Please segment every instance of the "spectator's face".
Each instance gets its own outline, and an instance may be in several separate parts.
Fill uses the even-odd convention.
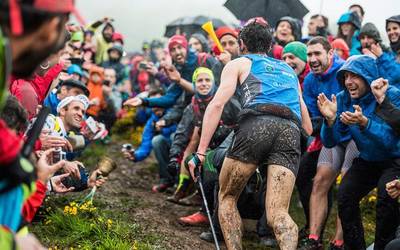
[[[234,36],[227,34],[227,35],[222,36],[220,41],[222,46],[224,50],[228,51],[232,56],[238,56],[239,52],[239,46],[238,41]]]
[[[79,81],[81,77],[79,74],[75,73],[74,72],[71,76],[71,78]]]
[[[203,52],[202,43],[201,45],[200,41],[193,37],[192,36],[189,40],[189,42],[188,42],[190,47],[198,52]]]
[[[81,89],[76,87],[62,86],[59,95],[58,93],[58,98],[59,100],[63,100],[65,98],[69,96],[76,96],[80,94],[84,94],[84,91]]]
[[[81,123],[85,112],[84,107],[84,106],[81,102],[77,101],[72,101],[71,103],[64,108],[60,110],[60,117],[61,117],[68,127],[78,129],[81,127]]]
[[[180,44],[176,44],[171,48],[170,53],[173,62],[174,62],[178,64],[182,65],[185,63],[187,54],[187,50],[182,46]]]
[[[196,80],[195,87],[197,92],[201,95],[206,95],[210,92],[213,85],[213,82],[211,78],[208,74],[204,73],[200,73],[202,74],[199,74]]]
[[[370,49],[372,44],[376,44],[376,41],[372,38],[366,35],[362,35],[360,38],[361,47],[363,48],[367,48]]]
[[[349,93],[352,99],[356,99],[362,97],[367,93],[368,89],[367,85],[364,80],[363,78],[358,75],[351,72],[345,72],[344,74],[345,82],[345,86]]]
[[[113,50],[110,50],[109,54],[109,58],[113,60],[117,60],[121,57],[120,53],[116,50],[112,49]]]
[[[92,41],[92,39],[93,35],[89,33],[86,33],[84,39],[85,43],[91,43]]]
[[[50,54],[60,51],[65,45],[65,38],[66,34],[65,29],[65,24],[69,18],[65,17],[55,17],[44,24],[34,32],[18,38],[16,39],[25,39],[28,46],[19,48],[12,47],[13,52],[12,65],[12,72],[15,77],[20,78],[25,78],[31,76],[39,64],[45,60]],[[16,50],[20,53],[15,53]]]
[[[99,74],[98,73],[94,73],[92,74],[91,75],[91,81],[94,83],[99,83],[101,80],[101,78]]]
[[[394,43],[399,41],[400,35],[400,24],[398,23],[393,22],[389,22],[387,26],[387,30],[388,37],[391,43]]]
[[[308,34],[312,36],[316,35],[318,27],[324,27],[324,23],[322,18],[323,17],[319,16],[318,17],[310,19],[310,20],[307,27],[308,27]]]
[[[290,53],[287,53],[283,54],[282,58],[295,72],[298,76],[303,72],[306,66],[306,63],[299,58],[294,55],[295,54]]]
[[[78,129],[81,127],[81,123],[83,118],[83,116],[85,113],[85,108],[81,102],[73,101],[68,105],[64,108],[60,110],[60,116],[69,128],[73,128]]]
[[[110,85],[111,88],[116,82],[116,73],[114,69],[105,69],[104,72],[104,80],[109,81]]]
[[[107,42],[111,42],[112,40],[112,36],[114,31],[112,27],[111,26],[107,26],[103,31],[102,33],[104,38]]]
[[[346,36],[350,35],[350,34],[352,30],[353,25],[350,23],[344,23],[340,25],[340,29],[341,29],[343,35]]]
[[[323,73],[329,68],[330,62],[333,56],[333,49],[328,52],[323,48],[322,44],[318,43],[319,44],[315,44],[307,46],[307,60],[309,65],[312,72],[316,74],[321,74]]]
[[[288,43],[295,40],[293,35],[291,26],[289,22],[285,21],[281,21],[277,27],[276,32],[276,36],[278,39],[279,40]]]

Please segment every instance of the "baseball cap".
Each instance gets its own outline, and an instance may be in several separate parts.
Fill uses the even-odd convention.
[[[61,86],[68,86],[75,87],[79,88],[83,90],[85,95],[88,96],[89,96],[90,93],[87,87],[80,81],[73,79],[66,79],[68,80],[64,80],[61,84]]]

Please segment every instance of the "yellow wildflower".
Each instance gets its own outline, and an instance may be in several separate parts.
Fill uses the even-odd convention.
[[[133,246],[132,250],[138,250],[138,244],[136,240],[135,240],[133,244]]]
[[[77,207],[73,207],[70,212],[70,214],[75,215],[77,214]]]
[[[68,214],[70,209],[70,207],[69,206],[65,206],[64,209],[64,214]]]

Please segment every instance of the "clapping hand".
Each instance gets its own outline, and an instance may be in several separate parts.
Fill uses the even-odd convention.
[[[336,118],[337,108],[336,96],[334,95],[332,95],[332,101],[331,101],[326,97],[324,93],[322,93],[318,95],[317,100],[317,104],[319,109],[321,113],[328,122],[328,125],[331,126],[334,122]]]
[[[368,119],[367,117],[363,115],[361,107],[357,105],[353,105],[353,108],[356,110],[353,112],[347,111],[341,113],[340,118],[341,122],[347,125],[358,125],[365,128],[368,123]]]

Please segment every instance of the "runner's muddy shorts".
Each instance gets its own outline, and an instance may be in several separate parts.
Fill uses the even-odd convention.
[[[293,172],[296,177],[300,159],[300,131],[298,127],[293,121],[275,116],[267,115],[252,115],[240,120],[238,128],[235,131],[234,138],[227,154],[227,157],[236,160],[247,163],[251,163],[258,166],[265,165],[279,165],[287,168]]]

